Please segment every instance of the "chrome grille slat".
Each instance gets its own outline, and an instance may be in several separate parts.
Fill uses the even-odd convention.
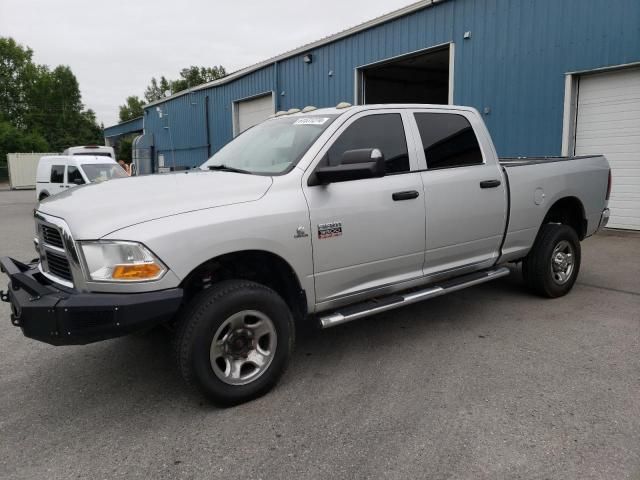
[[[39,249],[42,270],[55,279],[59,279],[62,283],[69,284],[73,284],[73,275],[62,233],[58,227],[44,222],[41,220],[36,220],[39,243]]]
[[[44,243],[58,248],[64,248],[64,246],[61,234],[57,228],[48,226],[49,225],[41,225],[42,239]]]

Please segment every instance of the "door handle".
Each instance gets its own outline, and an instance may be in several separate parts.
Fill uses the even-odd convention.
[[[501,185],[501,181],[499,180],[493,179],[495,180],[489,180],[481,181],[480,183],[480,187],[484,189],[487,188],[495,188]]]
[[[400,201],[414,199],[419,197],[419,192],[414,190],[410,190],[412,191],[408,191],[396,192],[392,194],[392,199],[395,201]]]

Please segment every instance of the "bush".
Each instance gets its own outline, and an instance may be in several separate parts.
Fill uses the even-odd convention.
[[[8,178],[7,157],[7,153],[20,152],[48,152],[50,148],[48,143],[43,136],[35,132],[26,132],[12,125],[6,121],[0,121],[0,180],[5,180]]]

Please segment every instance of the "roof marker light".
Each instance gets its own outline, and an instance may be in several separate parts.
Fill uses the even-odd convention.
[[[302,113],[307,113],[312,111],[317,110],[317,107],[313,106],[307,106],[302,109]]]
[[[337,109],[341,109],[348,108],[352,106],[350,103],[346,102],[340,102],[336,107]]]
[[[288,115],[289,114],[299,113],[300,111],[300,109],[296,108],[292,108],[287,111]]]
[[[287,114],[287,112],[285,111],[278,111],[277,113],[276,111],[275,117],[277,117],[282,116]]]

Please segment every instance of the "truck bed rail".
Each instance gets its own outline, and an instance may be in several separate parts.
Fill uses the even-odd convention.
[[[503,157],[499,158],[500,164],[506,167],[510,167],[528,165],[557,162],[577,160],[598,157],[602,155],[583,155],[581,156],[551,156],[529,157]]]

